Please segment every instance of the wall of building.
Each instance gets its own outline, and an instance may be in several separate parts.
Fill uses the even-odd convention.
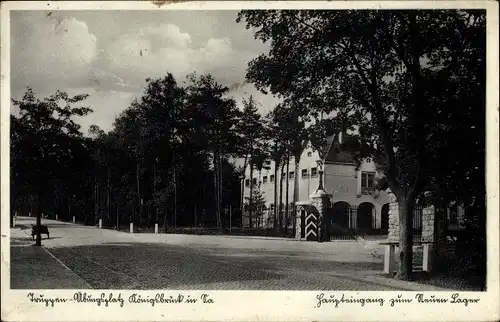
[[[373,205],[372,218],[373,228],[379,229],[382,225],[382,206],[389,203],[389,197],[386,192],[380,191],[376,193],[366,194],[361,194],[361,172],[371,172],[375,173],[375,177],[381,177],[380,173],[376,171],[376,166],[371,160],[367,160],[360,165],[358,170],[354,164],[326,163],[323,165],[324,169],[324,187],[327,192],[333,195],[331,201],[334,203],[339,201],[343,201],[349,203],[349,205],[358,207],[364,203],[369,203]],[[318,167],[316,161],[320,159],[318,152],[309,147],[302,154],[299,164],[299,173],[295,174],[295,165],[293,157],[290,159],[289,172],[294,172],[294,178],[289,180],[288,191],[288,203],[293,203],[294,181],[299,179],[299,194],[298,201],[309,201],[312,193],[318,188],[319,182],[319,170],[316,177],[311,177],[311,169]],[[267,218],[272,217],[271,205],[274,205],[274,182],[270,182],[270,176],[274,174],[274,162],[270,161],[266,169],[259,171],[254,169],[253,177],[255,178],[256,185],[253,189],[262,191],[268,211],[265,214],[263,222],[267,222]],[[286,188],[286,175],[283,181],[283,200],[285,204]],[[244,196],[249,197],[251,187],[244,185]],[[250,179],[250,168],[248,165],[245,174],[245,180]],[[307,169],[308,177],[303,179],[301,173],[303,169]],[[280,174],[278,171],[278,189],[277,193],[279,194]],[[264,177],[268,178],[264,183]]]
[[[295,180],[298,178],[299,182],[299,201],[309,200],[309,196],[315,191],[319,183],[319,175],[313,178],[310,177],[311,168],[317,168],[317,164],[316,161],[320,159],[318,153],[311,148],[304,149],[304,151],[299,162],[299,175],[295,174],[295,162],[294,157],[290,158],[289,168],[289,172],[294,172],[294,179],[290,178],[288,185],[289,193],[288,203],[292,203]],[[270,161],[267,167],[269,168],[261,171],[254,169],[253,173],[257,186],[259,186],[268,207],[272,204],[274,204],[274,182],[270,182],[270,177],[276,173],[274,172],[275,166],[274,161]],[[283,201],[285,204],[285,198],[287,182],[285,173],[283,180]],[[244,183],[244,196],[249,197],[251,188]],[[308,169],[309,177],[305,179],[301,177],[301,173],[302,169]],[[245,171],[245,180],[250,179],[250,167],[248,164]],[[278,185],[278,194],[279,194],[281,174],[279,170],[278,172],[278,178],[276,178]],[[264,182],[264,177],[267,177],[267,182]]]
[[[325,190],[333,195],[331,199],[333,203],[342,201],[347,202],[350,206],[354,206],[358,207],[364,203],[368,203],[373,205],[372,217],[373,228],[380,229],[382,225],[382,206],[389,203],[389,196],[387,192],[383,191],[377,191],[373,193],[363,194],[361,187],[361,174],[364,172],[371,172],[375,174],[375,178],[380,178],[382,174],[376,170],[375,164],[370,160],[365,160],[357,170],[355,164],[326,163],[324,167],[325,171],[324,179],[325,185]]]

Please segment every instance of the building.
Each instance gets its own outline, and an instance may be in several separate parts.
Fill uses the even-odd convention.
[[[308,201],[311,194],[318,188],[321,165],[323,169],[323,180],[325,190],[332,195],[329,213],[334,221],[347,227],[369,230],[387,230],[388,224],[389,197],[387,192],[375,190],[376,179],[383,177],[371,159],[365,159],[360,164],[355,161],[354,151],[348,151],[345,142],[351,138],[348,134],[340,134],[329,137],[323,151],[316,151],[312,146],[308,146],[303,152],[299,162],[299,170],[296,174],[294,157],[290,159],[288,174],[286,170],[275,178],[275,165],[273,161],[267,161],[264,169],[254,169],[253,174],[254,191],[261,190],[265,205],[262,210],[257,212],[252,220],[254,227],[272,227],[274,222],[274,207],[275,181],[278,185],[277,193],[279,197],[281,177],[283,177],[283,203],[293,204],[294,181],[299,179],[299,191],[297,201]],[[246,167],[243,181],[245,201],[250,196],[250,166]],[[243,216],[243,225],[248,226],[248,214]],[[292,224],[291,206],[289,211],[287,223]],[[288,199],[286,200],[287,177],[288,175]]]

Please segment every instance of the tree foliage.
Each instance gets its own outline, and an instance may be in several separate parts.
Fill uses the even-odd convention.
[[[476,103],[484,85],[476,75],[471,76],[472,81],[462,83],[452,79],[478,70],[484,60],[484,51],[485,13],[480,11],[434,10],[405,11],[389,10],[384,11],[352,10],[332,11],[310,10],[255,10],[240,12],[237,21],[245,21],[247,28],[253,28],[256,38],[270,43],[270,50],[248,63],[247,79],[264,91],[268,90],[293,103],[298,113],[311,116],[322,129],[339,130],[352,127],[361,147],[369,147],[360,151],[375,158],[387,178],[388,185],[397,198],[400,206],[400,228],[401,256],[399,276],[409,280],[412,269],[412,222],[413,206],[418,196],[423,193],[432,181],[439,182],[443,176],[436,169],[435,162],[444,152],[438,148],[441,144],[451,148],[446,152],[455,151],[441,134],[450,134],[451,121],[443,118],[444,114],[469,115],[468,122],[485,116],[476,109],[467,114],[468,107],[458,103],[452,111],[442,105],[451,106],[448,97],[464,97],[469,95],[468,86],[476,86]],[[436,123],[437,114],[446,127]],[[475,141],[485,134],[478,130]],[[467,62],[476,69],[463,68]],[[481,149],[473,149],[481,156]],[[464,174],[464,168],[457,171]]]

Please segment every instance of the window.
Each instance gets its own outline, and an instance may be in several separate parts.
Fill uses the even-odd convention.
[[[304,179],[309,177],[308,172],[308,170],[306,169],[302,169],[301,174],[303,179]]]
[[[311,168],[311,177],[315,178],[316,177],[318,176],[318,172],[316,166],[315,168]]]
[[[270,182],[274,182],[274,178],[275,179],[274,175],[270,175]]]
[[[271,165],[271,161],[270,160],[266,160],[265,163],[266,166],[270,166]]]
[[[267,176],[263,176],[263,183],[267,183]]]
[[[270,211],[274,211],[274,204],[270,204]]]
[[[361,185],[362,191],[370,191],[374,190],[374,186],[375,174],[372,172],[362,172],[361,179]]]
[[[253,178],[252,183],[252,185],[256,185],[257,183],[257,178]]]
[[[312,152],[308,152],[307,155],[309,157],[313,156],[312,155]]]
[[[247,179],[245,181],[245,186],[248,187],[249,187],[250,183],[250,181],[251,180]]]
[[[292,180],[294,179],[294,171],[291,171],[289,174],[289,179]]]

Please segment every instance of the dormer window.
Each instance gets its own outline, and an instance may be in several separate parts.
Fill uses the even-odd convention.
[[[308,157],[312,157],[312,153],[310,150],[307,154]]]

